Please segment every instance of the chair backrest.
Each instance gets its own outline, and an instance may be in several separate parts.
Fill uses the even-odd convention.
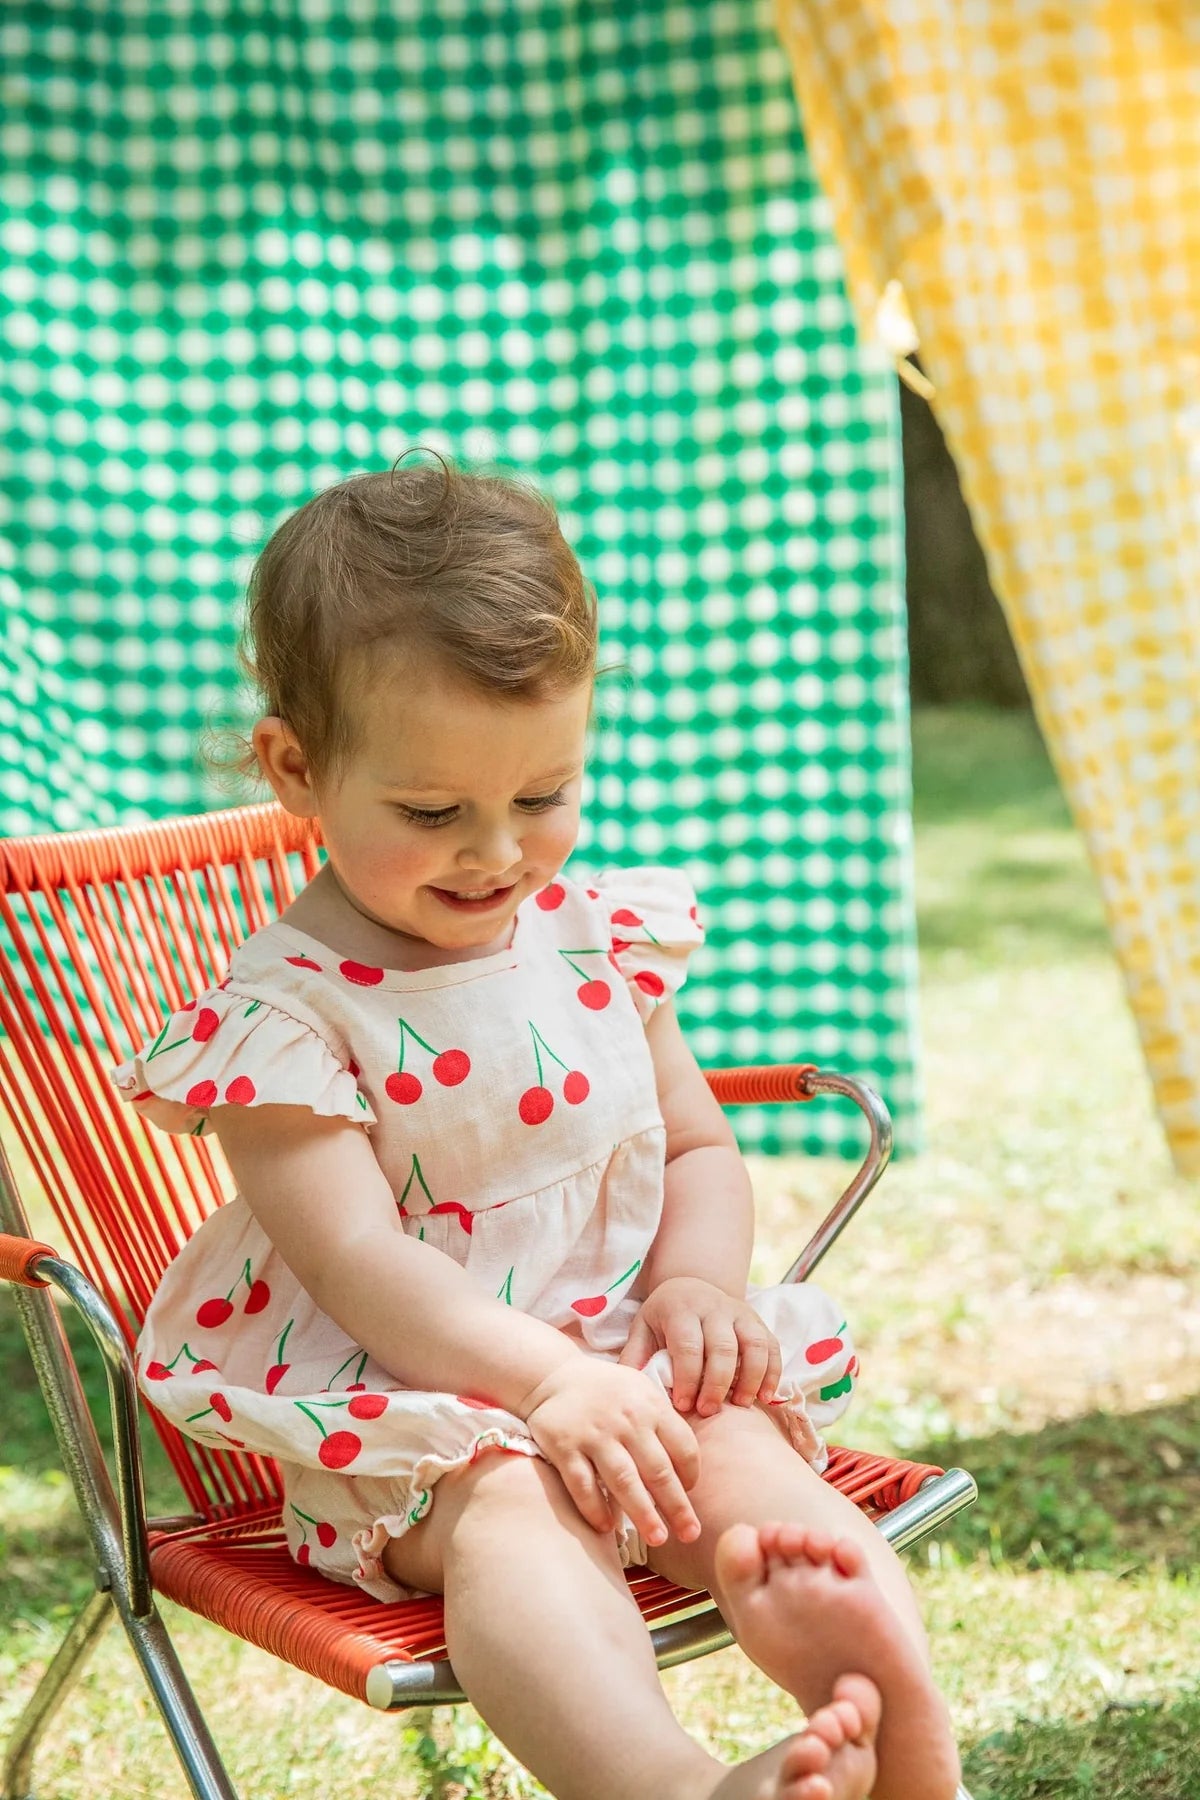
[[[208,1140],[167,1136],[141,1120],[120,1100],[108,1072],[156,1032],[164,1015],[223,977],[235,945],[279,913],[319,865],[319,837],[311,825],[270,804],[142,826],[0,841],[0,1102],[75,1261],[104,1294],[132,1343],[162,1273],[191,1232],[231,1192],[228,1170]],[[154,1423],[192,1507],[208,1516],[277,1501],[279,1481],[270,1460],[234,1451],[213,1451],[183,1437],[154,1414]]]
[[[0,1101],[75,1262],[103,1292],[132,1345],[162,1274],[185,1240],[233,1190],[227,1167],[211,1140],[166,1135],[142,1120],[118,1096],[109,1071],[155,1034],[167,1014],[225,975],[231,952],[246,936],[278,915],[319,866],[319,836],[314,827],[270,803],[146,825],[0,841]],[[192,1507],[207,1517],[277,1504],[281,1491],[273,1462],[247,1453],[208,1449],[181,1435],[152,1412],[153,1421]],[[724,1104],[806,1098],[796,1068],[708,1070],[709,1085]]]

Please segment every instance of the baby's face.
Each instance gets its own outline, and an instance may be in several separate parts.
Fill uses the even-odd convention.
[[[591,683],[551,700],[503,702],[442,680],[417,684],[398,680],[378,682],[361,705],[358,748],[338,781],[320,793],[319,816],[327,854],[343,890],[359,910],[388,928],[452,952],[506,947],[517,906],[554,877],[577,841]]]

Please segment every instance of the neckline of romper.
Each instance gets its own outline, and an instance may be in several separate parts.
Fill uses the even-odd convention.
[[[382,969],[378,980],[354,982],[365,992],[433,989],[458,985],[516,968],[519,961],[517,946],[522,934],[522,908],[518,909],[512,941],[507,948],[488,956],[414,970]],[[242,947],[244,954],[256,946],[263,949],[262,938],[281,936],[311,956],[327,976],[336,976],[344,963],[351,962],[357,968],[364,967],[353,959],[341,957],[322,941],[282,921],[277,921],[246,941]]]

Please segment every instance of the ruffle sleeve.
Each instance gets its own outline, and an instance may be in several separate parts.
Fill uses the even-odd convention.
[[[661,1002],[670,999],[684,981],[689,956],[705,939],[698,915],[695,892],[688,878],[677,870],[657,867],[641,867],[605,872],[593,883],[608,911],[614,961],[627,984],[642,1019],[647,1020]]]
[[[169,1016],[154,1041],[111,1072],[120,1095],[141,1115],[169,1133],[202,1136],[211,1128],[210,1108],[220,1105],[290,1104],[304,1106],[320,1116],[343,1117],[365,1125],[376,1123],[376,1115],[357,1085],[357,1070],[341,1061],[317,1030],[269,1002],[222,986],[209,990]]]

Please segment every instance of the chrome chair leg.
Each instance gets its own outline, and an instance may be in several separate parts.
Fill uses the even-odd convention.
[[[115,1614],[111,1594],[100,1590],[91,1596],[77,1615],[17,1721],[0,1764],[0,1800],[32,1800],[32,1761],[38,1743],[84,1666],[87,1659]]]

